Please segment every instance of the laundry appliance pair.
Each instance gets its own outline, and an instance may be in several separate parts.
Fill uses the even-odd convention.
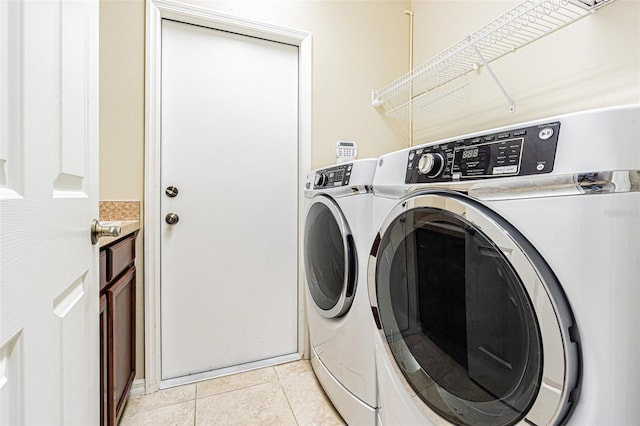
[[[564,115],[446,139],[384,155],[377,160],[362,160],[312,172],[306,182],[305,266],[312,365],[320,382],[345,421],[351,425],[557,425],[634,425],[640,414],[640,105],[632,105]]]

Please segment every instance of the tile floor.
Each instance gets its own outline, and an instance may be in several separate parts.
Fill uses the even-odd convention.
[[[319,384],[308,360],[302,360],[272,367],[268,367],[159,391],[153,394],[130,399],[121,418],[120,426],[141,425],[166,426],[199,425],[344,425],[345,423],[335,409]]]

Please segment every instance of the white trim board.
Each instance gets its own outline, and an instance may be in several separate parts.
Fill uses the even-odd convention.
[[[146,0],[145,111],[145,194],[144,198],[145,310],[145,385],[147,394],[157,391],[160,387],[161,348],[160,341],[160,199],[160,122],[161,20],[167,19],[293,45],[299,47],[299,189],[298,223],[300,231],[303,220],[303,195],[302,188],[306,172],[311,167],[311,119],[312,37],[311,33],[220,13],[201,7],[170,0]],[[298,351],[303,357],[307,353],[308,343],[304,297],[303,274],[299,266],[299,304]],[[301,257],[302,240],[299,236],[299,252]]]

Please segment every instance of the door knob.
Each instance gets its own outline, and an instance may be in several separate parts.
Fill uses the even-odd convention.
[[[111,225],[103,225],[97,220],[93,218],[91,225],[91,241],[93,245],[97,244],[99,238],[104,237],[115,237],[120,236],[121,230],[121,226]]]
[[[175,225],[179,221],[179,217],[177,214],[173,213],[170,213],[166,215],[165,220],[167,224],[171,225]]]

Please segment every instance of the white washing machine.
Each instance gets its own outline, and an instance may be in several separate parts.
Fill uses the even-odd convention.
[[[369,262],[369,290],[373,316],[378,328],[375,340],[379,386],[379,425],[449,424],[464,425],[637,425],[640,418],[640,105],[633,105],[577,113],[461,136],[407,149],[380,157],[374,180],[374,241]]]
[[[374,425],[377,403],[375,361],[373,342],[375,332],[371,317],[366,278],[367,263],[372,233],[372,195],[371,186],[377,162],[376,158],[349,162],[314,171],[308,174],[305,189],[304,261],[306,282],[307,310],[311,347],[311,363],[317,377],[329,397],[348,425]]]

